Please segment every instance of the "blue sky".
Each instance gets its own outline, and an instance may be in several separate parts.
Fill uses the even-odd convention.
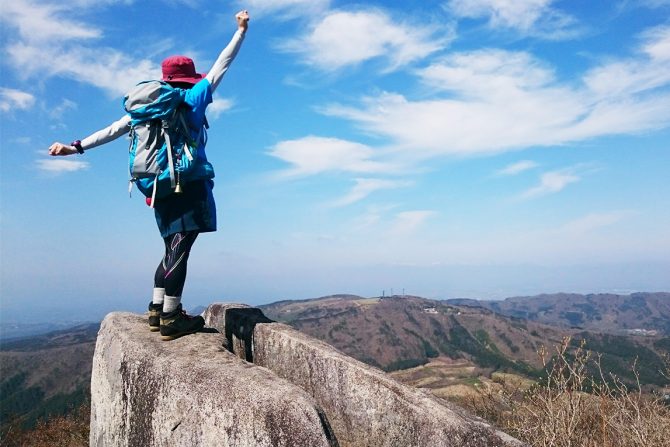
[[[293,0],[208,1],[200,0],[69,0],[15,0],[2,5],[1,166],[2,315],[44,320],[65,316],[97,319],[109,310],[143,310],[150,297],[152,276],[163,248],[152,214],[138,194],[127,195],[127,140],[121,139],[80,156],[49,158],[46,150],[53,141],[71,142],[105,126],[122,116],[121,97],[135,82],[160,76],[160,60],[172,54],[189,54],[205,72],[235,31],[234,12],[245,7],[253,18],[241,52],[221,84],[208,114],[211,125],[207,154],[215,166],[219,232],[202,235],[193,249],[184,299],[186,306],[218,301],[239,301],[255,304],[345,292],[369,296],[404,292],[434,298],[468,297],[491,298],[561,291],[590,292],[670,291],[670,0],[596,2],[536,0],[367,1]]]

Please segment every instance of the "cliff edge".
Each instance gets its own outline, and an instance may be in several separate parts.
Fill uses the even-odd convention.
[[[265,317],[259,309],[233,304],[212,304],[204,314],[207,324],[219,332],[199,333],[168,342],[148,331],[145,318],[136,314],[112,313],[106,317],[99,332],[94,358],[91,385],[92,406],[90,444],[94,446],[264,446],[305,446],[380,447],[431,446],[496,447],[519,446],[523,444],[464,411],[420,390],[402,385],[381,371],[348,357],[329,345]]]
[[[221,335],[217,333],[199,333],[165,343],[154,333],[149,332],[145,317],[128,313],[111,313],[103,321],[96,343],[91,382],[91,405],[90,446],[97,446],[313,446],[336,446],[337,442],[331,434],[325,415],[305,392],[264,368],[245,362],[221,347]]]

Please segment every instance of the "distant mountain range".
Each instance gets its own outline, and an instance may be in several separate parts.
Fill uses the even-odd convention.
[[[451,299],[444,302],[454,305],[485,308],[504,315],[526,319],[549,325],[568,327],[615,334],[670,335],[670,293],[635,293],[628,295],[602,294],[546,294],[537,296],[508,298],[501,301],[486,301],[467,299]]]
[[[10,322],[3,318],[4,321],[0,321],[0,346],[9,341],[48,333],[67,329],[84,324],[90,323],[90,322],[71,320],[73,321],[43,322],[37,323],[21,321]]]

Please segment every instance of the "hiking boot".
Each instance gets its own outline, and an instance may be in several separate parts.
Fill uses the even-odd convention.
[[[173,311],[168,313],[161,313],[160,320],[160,328],[161,338],[164,340],[172,340],[185,335],[194,333],[199,331],[203,328],[205,323],[203,317],[199,316],[190,316],[183,310],[181,304]]]
[[[156,332],[160,330],[160,316],[162,312],[163,306],[162,304],[153,304],[153,302],[150,302],[148,308],[148,316],[149,328],[151,332]]]

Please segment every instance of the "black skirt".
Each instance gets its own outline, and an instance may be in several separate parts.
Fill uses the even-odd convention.
[[[189,231],[208,232],[216,231],[216,207],[212,192],[213,180],[199,180],[181,184],[182,193],[174,193],[164,198],[157,199],[154,207],[156,220],[160,233],[163,238],[176,233]]]

